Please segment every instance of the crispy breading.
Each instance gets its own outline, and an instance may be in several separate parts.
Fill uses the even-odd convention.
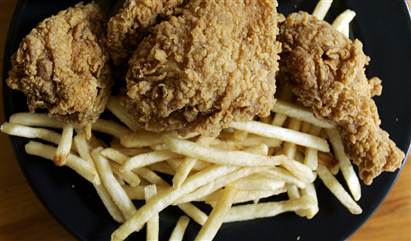
[[[123,6],[116,15],[111,18],[107,24],[107,45],[114,63],[118,65],[128,61],[128,60],[148,29],[150,27],[154,25],[158,22],[158,18],[168,16],[174,13],[178,7],[183,3],[183,0],[125,0]]]
[[[110,94],[110,88],[112,84],[112,79],[109,64],[109,56],[104,48],[102,39],[104,35],[103,26],[103,15],[97,4],[91,3],[86,5],[80,4],[60,12],[56,15],[44,20],[23,39],[17,51],[12,58],[12,68],[9,72],[7,83],[11,88],[22,91],[27,97],[27,103],[30,111],[34,112],[37,108],[47,108],[50,115],[64,121],[81,126],[96,120],[105,107],[106,102]]]
[[[303,12],[290,14],[281,25],[279,39],[283,45],[283,51],[281,55],[279,79],[291,84],[293,93],[297,96],[297,100],[305,106],[310,107],[317,117],[335,121],[343,137],[346,151],[359,169],[360,176],[366,184],[371,184],[374,178],[384,171],[393,171],[399,167],[405,155],[389,137],[388,133],[380,128],[380,121],[376,105],[371,96],[381,94],[381,81],[377,78],[372,78],[369,82],[366,77],[364,66],[368,64],[369,58],[363,53],[361,41],[357,40],[352,41],[334,29],[329,24]]]
[[[273,96],[275,92],[275,75],[278,69],[278,54],[281,48],[275,37],[278,33],[276,8],[277,2],[273,0],[237,1],[211,0],[213,1],[193,0],[188,3],[180,16],[172,16],[168,21],[164,21],[154,27],[153,32],[141,42],[129,63],[130,67],[127,76],[127,99],[125,106],[129,112],[133,114],[138,124],[146,130],[155,131],[165,131],[176,130],[181,134],[196,132],[206,135],[216,135],[233,120],[249,120],[256,116],[267,116],[275,100]]]

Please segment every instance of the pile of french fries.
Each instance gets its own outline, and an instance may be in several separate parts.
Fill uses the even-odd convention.
[[[285,212],[295,212],[297,215],[311,219],[320,211],[314,182],[318,176],[335,197],[353,214],[360,214],[363,209],[356,203],[361,197],[360,182],[346,153],[339,133],[332,123],[318,119],[308,110],[287,101],[290,95],[287,90],[283,90],[283,100],[278,100],[273,108],[271,116],[258,121],[234,122],[216,138],[198,136],[182,138],[175,133],[152,133],[140,130],[121,106],[119,100],[112,96],[106,108],[115,115],[119,121],[100,119],[89,128],[93,131],[75,130],[72,125],[52,119],[45,114],[33,113],[17,113],[12,115],[9,120],[1,125],[1,131],[8,134],[42,141],[29,141],[25,146],[25,151],[29,154],[52,160],[57,166],[68,166],[92,184],[111,217],[121,224],[112,235],[112,241],[125,240],[132,232],[137,232],[146,226],[148,241],[159,240],[159,213],[169,206],[177,206],[184,214],[178,220],[169,240],[175,241],[183,239],[184,233],[191,219],[202,227],[195,240],[212,240],[223,223],[242,221],[275,216]],[[333,25],[340,31],[348,33],[348,24],[356,14],[348,10],[337,18]],[[323,18],[331,5],[331,1],[320,1],[313,14],[319,18]],[[101,132],[113,137],[109,144],[96,138],[92,132]],[[208,214],[198,208],[192,202],[204,202],[212,207],[212,212]],[[285,192],[289,199],[281,201],[265,201],[265,199]],[[341,171],[349,190],[348,193],[334,175]],[[133,200],[145,200],[145,205],[137,208]],[[165,181],[161,176],[172,175],[172,183]]]

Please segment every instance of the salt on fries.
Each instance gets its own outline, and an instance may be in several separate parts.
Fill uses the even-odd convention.
[[[91,125],[82,130],[54,119],[45,114],[33,113],[17,113],[12,115],[9,120],[1,125],[0,130],[6,134],[48,142],[52,145],[31,141],[24,147],[27,153],[54,161],[58,165],[67,166],[92,183],[102,202],[113,219],[122,224],[112,234],[112,241],[120,241],[147,225],[147,240],[159,240],[159,213],[164,209],[173,205],[179,208],[185,215],[179,218],[170,237],[171,241],[182,240],[190,218],[200,225],[201,229],[195,240],[210,240],[216,235],[219,228],[224,223],[271,217],[287,212],[294,212],[309,219],[314,217],[320,211],[314,182],[317,176],[337,199],[354,215],[363,212],[356,202],[361,198],[361,187],[357,176],[343,146],[341,138],[333,123],[317,118],[308,110],[289,101],[293,98],[287,85],[280,92],[280,98],[272,108],[273,114],[257,121],[233,122],[215,138],[193,135],[183,138],[173,133],[153,133],[140,130],[130,115],[122,106],[119,97],[110,97],[106,108],[121,122],[100,119]],[[336,18],[332,26],[347,35],[349,31],[349,23],[356,14],[348,9]],[[332,0],[320,0],[313,14],[319,19],[323,19],[331,5]],[[95,137],[91,131],[103,133],[113,137],[109,146]],[[265,202],[260,200],[286,192],[290,198],[286,200]],[[212,212],[208,214],[193,204],[194,201],[202,201],[212,206]],[[351,195],[348,193],[334,175],[340,169]],[[163,175],[172,175],[172,185],[163,179]],[[146,204],[135,206],[131,200],[137,200]],[[330,143],[334,154],[330,153],[328,142]]]

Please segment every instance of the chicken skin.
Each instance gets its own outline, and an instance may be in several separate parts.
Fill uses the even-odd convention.
[[[125,107],[135,118],[137,123],[146,130],[158,132],[176,130],[183,135],[193,132],[212,136],[217,134],[232,121],[249,120],[256,116],[268,116],[274,103],[275,83],[275,75],[278,69],[278,54],[281,46],[275,41],[278,30],[277,24],[276,1],[270,0],[257,0],[253,1],[243,0],[232,1],[216,0],[192,0],[185,7],[180,16],[172,16],[168,21],[164,21],[154,27],[151,34],[140,43],[129,63],[130,67],[127,74],[127,97],[124,97]]]
[[[60,12],[56,15],[46,19],[30,32],[22,41],[17,51],[12,58],[12,66],[7,83],[11,88],[21,91],[27,96],[27,103],[30,111],[34,112],[37,108],[47,108],[50,116],[81,127],[96,120],[104,109],[109,96],[112,79],[109,64],[109,57],[102,43],[103,29],[103,15],[98,5],[91,3],[86,5],[80,4]]]
[[[371,96],[382,94],[381,80],[374,78],[367,80],[364,67],[368,64],[369,58],[363,53],[361,41],[357,40],[352,41],[334,29],[329,24],[303,12],[290,14],[281,25],[279,39],[283,46],[280,63],[279,80],[289,82],[298,102],[311,109],[317,117],[335,122],[342,135],[346,151],[355,164],[358,165],[361,179],[368,185],[372,183],[373,179],[384,171],[393,171],[399,167],[405,155],[389,137],[388,133],[380,128],[380,121],[376,105]]]
[[[107,44],[114,64],[118,65],[124,63],[126,63],[143,37],[148,28],[156,24],[159,17],[165,17],[173,14],[176,10],[183,2],[183,0],[126,0],[118,13],[111,18],[107,24]]]

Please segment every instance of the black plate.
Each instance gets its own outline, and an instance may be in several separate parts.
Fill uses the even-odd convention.
[[[404,1],[372,0],[335,1],[327,18],[332,19],[345,8],[353,9],[357,14],[352,26],[352,34],[363,41],[365,52],[373,59],[367,71],[369,76],[380,76],[383,81],[383,95],[376,100],[381,116],[383,128],[388,131],[393,139],[403,151],[408,151],[411,135],[411,102],[408,95],[411,88],[410,74],[411,60],[411,32],[410,17]],[[215,240],[298,240],[336,240],[343,240],[350,236],[371,214],[382,201],[398,175],[398,171],[394,173],[386,173],[377,178],[371,187],[363,186],[362,197],[360,204],[363,209],[363,215],[353,216],[344,208],[338,202],[320,182],[316,183],[319,198],[320,212],[313,220],[307,220],[294,214],[284,214],[277,217],[224,225]],[[20,165],[30,184],[41,201],[62,225],[80,240],[89,241],[98,241],[109,240],[110,234],[117,226],[104,209],[92,186],[68,169],[56,167],[50,162],[24,154],[24,144],[28,141],[20,138],[11,138]],[[4,84],[10,65],[9,60],[21,40],[38,22],[62,9],[74,4],[78,1],[62,0],[20,0],[10,27],[8,39],[5,51],[3,80],[4,90],[4,102],[7,117],[16,112],[26,111],[25,99],[22,94],[10,91]],[[312,12],[316,1],[284,0],[279,3],[279,11],[286,14],[300,9]],[[161,213],[161,239],[166,241],[178,216],[178,210],[170,208]],[[191,224],[186,235],[187,241],[194,238],[200,226]],[[132,235],[131,240],[145,240],[144,232]]]

